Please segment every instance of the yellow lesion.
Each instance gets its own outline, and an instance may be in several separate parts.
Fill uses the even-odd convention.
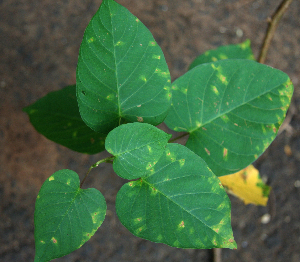
[[[52,176],[50,176],[49,179],[49,181],[52,181],[56,179]]]
[[[185,159],[180,159],[179,162],[181,168],[185,163]]]
[[[217,74],[219,75],[217,76],[221,81],[223,84],[228,85],[228,82],[225,76],[221,74]]]
[[[142,232],[142,231],[146,229],[146,225],[143,226],[139,228],[135,231],[137,235],[138,234]]]
[[[178,86],[176,85],[172,85],[171,89],[172,88],[174,90],[178,90]]]
[[[153,168],[153,167],[155,164],[155,162],[152,163],[150,162],[149,161],[146,167],[146,170],[148,170],[152,168]]]
[[[212,61],[215,62],[219,60],[215,57],[212,57]]]
[[[55,244],[57,244],[57,238],[56,240],[53,236],[51,239],[51,241]]]
[[[92,220],[94,224],[99,223],[99,221],[102,221],[100,219],[100,215],[102,215],[98,212],[92,212],[91,214]]]
[[[112,101],[114,98],[114,94],[110,94],[106,96],[106,99],[110,101]]]
[[[70,179],[68,179],[66,183],[68,185],[70,185]]]
[[[219,95],[219,92],[216,86],[211,86],[212,91],[217,95]]]
[[[222,115],[221,118],[225,123],[229,122],[230,121],[227,115]]]
[[[142,81],[146,83],[147,82],[147,78],[143,75],[141,75],[140,78]]]
[[[203,123],[201,123],[198,121],[195,122],[195,123],[198,128],[200,128],[202,124]]]
[[[149,153],[152,153],[152,149],[151,146],[147,145],[147,150],[148,148]]]
[[[181,229],[185,227],[185,225],[184,221],[181,221],[178,226],[178,229]]]
[[[187,88],[183,88],[182,87],[181,92],[186,95],[188,91],[188,89]]]
[[[169,73],[167,72],[162,72],[161,70],[161,76],[167,78],[165,77],[169,77]]]
[[[156,46],[157,45],[155,41],[150,41],[148,45],[151,46]]]
[[[72,134],[73,139],[74,138],[78,136],[77,135],[78,131],[74,131]]]
[[[159,55],[153,55],[152,58],[155,59],[159,59],[157,60],[161,59],[161,56]]]
[[[88,39],[87,42],[90,43],[94,42],[95,38],[94,40],[94,37],[92,37]]]
[[[134,221],[135,223],[139,223],[144,219],[141,217],[137,217],[139,218],[135,218]]]
[[[122,41],[118,41],[115,45],[115,46],[119,46],[124,45],[124,42]]]
[[[158,190],[156,188],[152,187],[149,189],[151,190],[151,194],[152,196],[157,194],[158,192]]]
[[[227,160],[228,156],[228,149],[227,148],[223,148],[223,159],[226,160]]]

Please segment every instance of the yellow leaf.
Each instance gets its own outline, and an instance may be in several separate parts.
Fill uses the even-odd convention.
[[[271,188],[264,183],[261,178],[257,169],[253,165],[249,165],[248,167],[236,173],[230,175],[219,177],[220,181],[227,190],[227,192],[241,199],[246,204],[252,204],[266,206],[267,204],[269,193]]]

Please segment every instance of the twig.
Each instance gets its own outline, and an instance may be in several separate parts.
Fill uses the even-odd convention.
[[[106,158],[99,161],[92,165],[87,172],[84,178],[80,184],[80,188],[82,188],[82,186],[91,170],[96,167],[97,167],[102,163],[104,162],[111,163],[114,158],[114,156],[113,156]]]
[[[222,258],[221,253],[222,249],[220,248],[213,248],[213,262],[222,262]]]
[[[258,61],[260,63],[265,63],[266,58],[269,47],[270,47],[271,41],[274,35],[280,20],[293,0],[283,0],[275,12],[275,13],[270,20],[269,23],[268,29],[266,34],[261,52],[259,56]]]

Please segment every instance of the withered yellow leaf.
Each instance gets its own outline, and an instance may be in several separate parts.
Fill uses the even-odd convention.
[[[263,182],[259,174],[259,172],[253,165],[249,165],[249,166],[242,170],[236,173],[230,175],[219,177],[220,181],[227,190],[227,192],[241,199],[246,204],[253,204],[257,205],[266,206],[267,204],[269,193],[271,188]]]

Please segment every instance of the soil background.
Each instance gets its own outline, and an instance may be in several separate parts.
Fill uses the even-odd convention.
[[[79,48],[85,28],[92,17],[100,6],[101,0],[63,0],[59,1],[47,0],[0,0],[0,200],[0,261],[10,262],[21,261],[34,261],[34,227],[33,223],[35,199],[43,182],[55,171],[66,168],[76,171],[82,178],[90,165],[107,156],[107,152],[91,156],[79,154],[48,140],[36,132],[22,108],[34,102],[51,91],[57,90],[75,82],[75,73]],[[232,197],[232,223],[235,239],[238,245],[238,250],[222,250],[222,262],[246,261],[265,261],[300,262],[300,175],[300,41],[300,1],[294,0],[277,29],[266,63],[287,73],[293,81],[295,88],[289,121],[284,129],[263,155],[255,163],[262,176],[273,189],[268,207],[246,206],[239,200]],[[267,19],[275,11],[281,0],[120,0],[116,1],[125,6],[150,29],[165,55],[173,80],[185,73],[189,65],[196,56],[208,50],[222,45],[238,43],[250,38],[256,58],[259,53],[267,27]],[[93,237],[83,247],[67,256],[56,260],[60,262],[95,261],[115,262],[120,261],[186,261],[212,261],[212,252],[208,250],[182,250],[140,239],[134,236],[121,225],[115,213],[114,203],[117,191],[126,182],[115,174],[110,164],[104,164],[92,171],[84,187],[95,187],[103,193],[107,201],[108,209],[105,221]],[[269,223],[263,224],[260,219],[266,214],[272,215]]]

